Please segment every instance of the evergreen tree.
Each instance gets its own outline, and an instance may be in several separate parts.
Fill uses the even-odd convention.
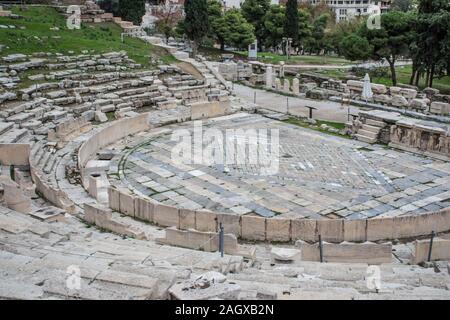
[[[396,87],[397,83],[395,64],[400,57],[409,55],[411,43],[413,42],[415,33],[413,29],[414,16],[411,12],[391,11],[381,15],[381,29],[368,29],[366,24],[363,24],[360,32],[360,36],[365,37],[373,49],[370,57],[375,60],[385,59],[389,64],[391,73],[392,85]]]
[[[248,45],[254,42],[255,38],[253,31],[254,30],[252,25],[246,21],[242,15],[240,10],[236,9],[232,9],[226,11],[223,18],[226,32],[225,37],[225,42],[229,45],[234,47],[238,49],[247,49]]]
[[[264,17],[264,26],[265,30],[264,39],[264,44],[269,47],[279,47],[282,43],[282,39],[284,35],[285,6],[276,5],[271,5],[268,11]]]
[[[119,0],[119,13],[120,17],[124,20],[133,22],[136,25],[141,25],[142,21],[142,17],[144,16],[145,12],[145,0],[132,0],[134,1],[126,0]]]
[[[297,0],[288,0],[286,4],[285,14],[284,31],[284,36],[287,37],[292,38],[294,47],[298,46],[299,28],[299,16]]]
[[[433,83],[433,79],[435,76],[439,77],[450,73],[450,2],[447,0],[420,0],[418,7],[417,21],[414,29],[417,33],[416,37],[414,55],[414,74],[411,80],[416,85],[419,81],[420,74],[426,74],[425,82],[427,86],[432,87]]]
[[[221,50],[224,50],[225,42],[225,34],[223,9],[221,3],[217,0],[208,0],[207,5],[208,3],[208,14],[210,25],[210,29],[211,37],[215,39],[220,45]]]
[[[253,25],[256,38],[258,42],[258,47],[262,50],[262,45],[264,41],[266,33],[264,22],[264,18],[270,7],[270,0],[245,0],[241,6],[242,13],[244,17],[247,21]]]
[[[193,55],[195,56],[197,53],[197,49],[202,39],[208,34],[209,30],[208,8],[206,0],[186,0],[184,4],[185,15],[184,26],[186,35],[192,42]]]
[[[298,30],[299,28],[298,35],[297,44],[301,49],[307,41],[311,35],[310,15],[308,11],[299,8],[298,13],[299,19],[298,26]]]
[[[312,24],[311,31],[311,37],[308,42],[308,45],[310,53],[315,52],[319,54],[325,46],[324,43],[325,33],[325,29],[330,18],[330,16],[328,13],[324,13],[315,19]]]
[[[340,43],[340,53],[344,55],[345,58],[352,61],[361,60],[365,60],[369,58],[373,49],[366,38],[361,37],[356,34],[350,34],[342,39]]]

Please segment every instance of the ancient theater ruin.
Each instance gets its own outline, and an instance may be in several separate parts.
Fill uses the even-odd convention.
[[[39,51],[12,51],[0,44],[0,298],[10,299],[450,299],[450,205],[449,96],[438,92],[372,85],[375,97],[369,104],[361,98],[363,81],[336,81],[305,72],[289,72],[289,66],[257,62],[213,61],[201,55],[191,57],[183,44],[176,40],[147,34],[143,28],[103,11],[92,1],[81,1],[81,22],[90,26],[91,36],[102,42],[116,36],[118,50],[55,51],[43,46]],[[13,6],[0,9],[0,32],[27,31],[27,8],[20,11]],[[195,149],[196,129],[200,124],[203,131],[198,148],[212,158],[188,161],[174,161],[173,152],[183,134],[189,138],[186,150]],[[146,45],[160,56],[149,55],[142,64],[125,46]],[[64,21],[68,2],[58,1],[45,7]],[[231,145],[244,161],[225,157],[230,140],[243,142]],[[48,37],[56,44],[65,39],[54,26]],[[107,25],[121,30],[111,36],[98,27]],[[340,120],[344,125],[337,129],[320,121]],[[341,103],[345,97],[353,103],[350,111]],[[253,155],[257,161],[245,161]],[[251,132],[258,133],[254,141]]]

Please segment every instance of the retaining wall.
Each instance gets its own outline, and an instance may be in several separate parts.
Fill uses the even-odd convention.
[[[112,125],[108,126],[95,134],[86,141],[80,148],[78,154],[78,164],[80,169],[84,167],[88,160],[99,150],[109,145],[130,135],[136,134],[136,133],[150,129],[150,126],[148,122],[149,113],[144,113],[135,117],[122,119],[117,121]]]
[[[207,252],[215,252],[219,250],[219,234],[215,232],[202,232],[194,230],[180,230],[174,227],[166,228],[166,233],[165,238],[156,239],[159,243],[193,249],[206,251]],[[235,254],[238,247],[237,239],[234,235],[228,234],[224,234],[224,252],[228,254]]]
[[[50,185],[43,179],[42,179],[40,175],[34,166],[30,165],[30,171],[32,180],[36,187],[36,191],[41,194],[43,198],[44,198],[57,207],[65,210],[70,213],[73,213],[75,210],[75,206],[73,202],[68,198],[67,194],[62,191],[61,190]]]
[[[356,263],[364,263],[373,264],[392,263],[392,243],[377,244],[372,242],[366,242],[361,244],[344,242],[339,244],[323,242],[322,248],[323,260],[325,262]],[[300,240],[301,241],[296,242],[296,246],[300,247],[302,261],[320,261],[320,252],[319,243],[309,244]]]
[[[103,206],[95,204],[84,204],[84,219],[89,223],[96,225],[97,227],[105,229],[118,234],[128,236],[137,239],[142,240],[146,240],[146,237],[143,231],[135,230],[132,226],[113,220],[112,214],[112,210]]]
[[[431,260],[450,260],[450,240],[446,239],[433,239],[433,242],[431,254]],[[414,244],[414,249],[412,257],[412,262],[416,264],[428,260],[428,257],[430,245],[430,240],[428,239],[426,240],[416,240]]]
[[[230,108],[230,101],[216,101],[214,102],[201,102],[190,104],[191,110],[191,120],[205,119],[224,115],[228,113]]]
[[[436,212],[414,216],[367,219],[354,221],[342,219],[325,219],[321,220],[303,219],[289,219],[277,218],[268,219],[256,216],[238,216],[201,210],[197,211],[180,209],[161,204],[153,200],[145,199],[132,195],[128,190],[109,187],[108,191],[110,207],[114,210],[132,217],[157,224],[164,227],[174,227],[185,230],[190,229],[206,232],[217,232],[219,223],[223,223],[226,233],[230,233],[244,240],[289,242],[299,240],[317,242],[320,233],[323,241],[334,243],[340,243],[344,241],[359,242],[389,240],[431,235],[432,230],[436,233],[450,231],[450,207]],[[88,161],[98,150],[130,135],[150,129],[147,119],[150,113],[145,113],[135,117],[120,120],[98,132],[85,142],[78,151],[78,164],[81,170]]]
[[[311,242],[317,242],[320,234],[323,241],[334,243],[340,243],[344,241],[357,242],[389,240],[431,235],[432,230],[436,233],[450,231],[450,207],[439,211],[415,216],[358,220],[331,219],[325,220],[268,218],[248,215],[239,216],[230,214],[216,213],[205,210],[187,210],[160,204],[156,200],[146,199],[131,195],[128,190],[110,186],[108,190],[110,208],[124,214],[165,227],[175,227],[182,230],[193,229],[205,232],[217,232],[219,224],[222,221],[226,233],[232,234],[244,240],[257,241],[265,241],[288,242],[299,240]]]
[[[28,144],[12,143],[14,144],[0,144],[0,165],[4,165],[6,166],[10,165],[27,166],[29,165],[30,149],[30,145]]]

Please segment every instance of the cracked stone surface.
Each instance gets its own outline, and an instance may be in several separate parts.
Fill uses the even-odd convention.
[[[283,216],[288,217],[361,219],[376,217],[390,217],[429,212],[450,206],[450,163],[398,151],[381,146],[374,146],[356,141],[328,135],[258,115],[240,114],[203,121],[203,133],[210,128],[218,128],[223,134],[230,129],[277,129],[279,133],[279,170],[274,174],[261,175],[261,167],[247,162],[242,165],[214,165],[182,163],[172,160],[172,150],[180,140],[171,140],[173,129],[182,129],[190,131],[193,137],[194,123],[190,122],[168,127],[170,131],[151,138],[140,137],[142,142],[125,157],[121,180],[135,191],[163,203],[193,210],[204,208],[220,212],[242,214],[255,213],[264,217]],[[247,161],[252,151],[248,149],[245,154]],[[209,142],[203,141],[205,147]]]

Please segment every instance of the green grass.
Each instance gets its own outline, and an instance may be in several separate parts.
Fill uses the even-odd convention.
[[[341,130],[345,128],[345,124],[343,123],[327,121],[320,120],[316,120],[318,126],[325,124],[331,127]]]
[[[344,80],[345,78],[348,74],[348,70],[340,69],[328,69],[326,70],[316,70],[313,72],[319,74],[332,78],[337,79]]]
[[[36,52],[47,52],[67,54],[72,50],[76,55],[87,49],[90,53],[103,53],[107,52],[125,50],[130,58],[146,67],[150,65],[150,55],[156,56],[165,63],[171,63],[176,61],[175,58],[163,50],[158,50],[153,46],[135,38],[125,37],[124,43],[121,42],[121,28],[117,25],[113,23],[103,23],[93,24],[83,23],[81,29],[77,30],[69,30],[66,26],[66,19],[53,8],[41,6],[37,6],[29,7],[22,11],[17,5],[11,10],[15,13],[24,17],[23,19],[12,19],[5,17],[0,17],[0,24],[7,25],[14,25],[16,29],[3,29],[0,33],[0,43],[6,46],[0,54],[2,56],[14,53],[19,53],[30,54]],[[49,29],[53,27],[58,27],[59,31],[53,31]]]
[[[202,46],[198,48],[198,53],[203,56],[208,58],[210,60],[217,61],[221,61],[222,59],[222,54],[232,54],[237,58],[244,58],[248,57],[238,52],[232,52],[224,50],[221,50],[217,48],[211,47],[206,47]]]
[[[325,124],[331,127],[341,130],[345,128],[345,124],[343,123],[326,121],[320,120],[316,120],[316,124],[314,125],[302,120],[295,117],[291,117],[288,119],[283,121],[283,122],[298,126],[305,128],[311,129],[317,131],[327,134],[336,136],[344,138],[351,139],[351,137],[346,135],[341,134],[328,131],[321,128],[319,127],[323,124]]]
[[[398,83],[409,84],[409,82],[412,70],[412,66],[400,66],[396,67],[396,71],[397,79]],[[332,70],[316,70],[315,73],[321,74],[329,77],[337,79],[344,80],[347,75],[349,75],[349,71],[340,69],[334,69]],[[450,94],[450,76],[445,76],[440,79],[434,79],[433,83],[433,87],[439,90],[445,94]],[[386,77],[374,77],[370,80],[374,83],[383,84],[388,86],[392,86],[392,81],[389,75]],[[426,87],[424,83],[424,79],[419,80],[419,89],[423,89]]]
[[[301,64],[324,65],[342,65],[353,64],[355,63],[340,57],[332,56],[318,56],[310,55],[291,56],[289,60],[286,59],[286,55],[282,55],[266,52],[258,52],[258,60],[266,63],[277,64],[283,60],[286,64]],[[237,52],[237,53],[243,56],[247,57],[248,55],[247,51]]]
[[[396,67],[396,71],[397,79],[398,83],[408,84],[411,76],[412,70],[412,66],[402,66]],[[445,76],[440,79],[433,79],[433,87],[439,90],[444,93],[450,93],[450,76]],[[374,78],[371,80],[375,83],[384,84],[392,87],[392,80],[388,77],[380,77],[378,78]],[[424,81],[425,81],[423,77],[419,82],[419,88],[422,89],[426,87]]]

